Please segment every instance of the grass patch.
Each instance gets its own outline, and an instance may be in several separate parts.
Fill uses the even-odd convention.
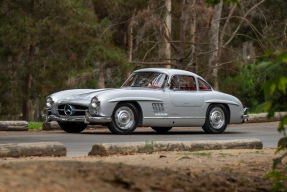
[[[199,152],[196,152],[192,153],[177,153],[177,155],[192,156],[192,155],[197,156],[211,156],[212,154],[213,153]]]
[[[147,139],[145,142],[145,147],[146,151],[148,154],[152,154],[154,151],[154,141],[150,141],[150,143]]]
[[[43,124],[43,122],[31,122],[27,123],[29,124],[29,129],[41,129]]]
[[[201,156],[211,156],[212,154],[212,153],[198,152],[194,152],[196,153],[192,153],[192,155]]]
[[[218,155],[223,156],[233,156],[233,154],[229,153],[218,153]]]

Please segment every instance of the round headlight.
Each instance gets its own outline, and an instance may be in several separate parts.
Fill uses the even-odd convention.
[[[52,108],[52,107],[54,103],[53,99],[50,97],[48,97],[46,101],[46,107],[48,108]]]
[[[98,107],[100,102],[99,101],[97,97],[94,97],[91,101],[92,108],[93,107],[95,108]]]

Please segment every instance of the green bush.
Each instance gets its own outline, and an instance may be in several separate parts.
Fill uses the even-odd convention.
[[[222,91],[228,93],[237,97],[241,100],[244,106],[248,107],[250,112],[263,112],[263,109],[258,108],[259,104],[265,101],[264,95],[264,91],[261,85],[276,77],[281,76],[286,76],[287,72],[287,63],[274,62],[274,64],[270,66],[268,61],[258,61],[253,64],[248,64],[244,65],[236,76],[231,76],[227,77],[225,81],[221,83]],[[287,104],[286,95],[283,95],[277,92],[275,92],[272,97],[273,97],[274,103],[278,103],[277,104],[276,110],[281,111],[285,111]],[[265,67],[269,65],[269,67]]]
[[[249,111],[254,111],[258,104],[264,101],[263,93],[260,89],[260,79],[258,76],[258,69],[256,69],[255,65],[250,64],[248,65],[244,65],[236,76],[232,77],[231,76],[227,77],[225,81],[223,83],[222,81],[222,86],[223,92],[224,92],[228,93],[237,97],[242,101],[243,105],[249,108]]]
[[[268,117],[270,118],[274,116],[274,112],[280,110],[287,111],[287,104],[286,100],[287,92],[287,76],[286,72],[287,60],[287,51],[281,53],[272,55],[268,55],[267,60],[259,64],[259,68],[261,69],[263,75],[265,75],[266,81],[262,83],[261,87],[264,92],[265,101],[258,107],[263,109],[268,112]],[[281,152],[279,157],[273,159],[273,169],[264,178],[272,178],[274,184],[273,187],[273,191],[287,191],[287,187],[286,183],[287,179],[287,162],[282,160],[287,158],[287,144],[286,140],[277,150],[276,153]],[[287,138],[286,132],[287,124],[287,114],[283,118],[282,116],[278,127],[278,131],[283,134],[283,138]],[[282,169],[278,168],[281,163]]]

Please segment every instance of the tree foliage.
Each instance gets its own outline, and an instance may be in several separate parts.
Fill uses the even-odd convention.
[[[263,96],[268,93],[268,89],[262,89],[262,85],[269,87],[272,82],[272,86],[274,89],[274,83],[278,82],[277,78],[282,77],[286,77],[287,71],[286,64],[278,62],[273,63],[275,64],[270,65],[271,61],[265,59],[261,59],[252,64],[246,64],[242,66],[238,74],[231,76],[226,77],[222,84],[222,89],[226,90],[226,92],[230,94],[235,95],[243,102],[244,106],[248,106],[250,112],[260,112],[267,111],[263,108],[267,107],[262,103],[268,102],[270,107],[272,103],[266,101],[266,96]],[[284,94],[280,94],[277,92],[272,94],[272,101],[278,106],[272,111],[286,111],[287,101]]]
[[[213,45],[210,31],[214,28],[212,23],[216,7],[222,1],[216,0],[171,0],[171,12],[166,11],[167,0],[154,1],[150,0],[71,0],[67,1],[59,0],[31,0],[27,1],[13,0],[1,0],[0,5],[0,78],[0,119],[18,119],[28,107],[30,114],[34,110],[43,110],[45,97],[53,92],[65,89],[76,88],[96,88],[100,85],[108,87],[118,87],[124,80],[129,71],[139,68],[165,66],[168,61],[172,67],[184,69],[197,73],[205,78],[214,85],[214,80],[218,80],[219,89],[239,97],[247,107],[254,109],[257,104],[264,100],[263,92],[258,92],[259,84],[271,78],[274,71],[269,74],[253,67],[254,63],[260,62],[266,50],[286,49],[286,29],[287,5],[283,0],[279,0],[274,3],[270,0],[247,1],[229,0],[223,0],[221,18],[218,23],[218,46]],[[170,54],[162,54],[163,46],[170,43]],[[171,29],[167,32],[166,21],[167,16],[171,17]],[[210,71],[216,68],[218,73],[217,78],[212,78]],[[242,54],[244,45],[249,45],[247,55]],[[209,65],[209,59],[215,52],[215,62]]]
[[[287,106],[284,102],[286,103],[287,91],[287,77],[286,73],[279,72],[281,68],[287,68],[287,52],[284,52],[275,54],[266,53],[269,59],[260,63],[259,68],[264,69],[268,73],[274,72],[274,75],[261,85],[265,98],[265,102],[258,106],[262,108],[266,111],[268,111],[268,117],[271,118],[273,117],[275,112],[280,110],[287,111]],[[282,117],[278,127],[278,131],[284,135],[285,139],[282,146],[277,149],[277,153],[283,151],[280,157],[274,159],[273,170],[264,177],[269,178],[273,178],[274,185],[272,190],[279,191],[287,191],[287,186],[285,181],[287,181],[287,162],[285,163],[285,167],[282,172],[277,169],[278,166],[287,155],[287,137],[286,133],[287,123],[287,115]]]
[[[262,91],[259,91],[260,89],[261,78],[258,76],[259,72],[255,65],[247,64],[242,67],[239,72],[236,76],[230,76],[226,78],[224,82],[222,82],[222,89],[226,90],[226,92],[230,94],[235,95],[242,101],[244,106],[248,106],[250,112],[254,112],[257,105],[261,102],[263,102]]]
[[[80,75],[87,72],[91,73],[93,83],[88,82],[96,87],[97,81],[96,79],[97,73],[93,73],[96,66],[101,66],[106,64],[110,66],[117,66],[126,63],[126,59],[114,45],[108,33],[102,35],[106,25],[105,23],[100,23],[97,18],[85,5],[83,1],[59,1],[55,0],[47,1],[35,1],[34,11],[31,13],[32,0],[30,3],[15,0],[11,1],[1,1],[0,34],[1,38],[0,42],[1,92],[0,98],[1,110],[1,115],[14,114],[19,113],[19,109],[22,107],[20,103],[24,102],[25,97],[24,93],[26,88],[25,81],[28,72],[31,77],[31,86],[29,89],[29,99],[34,100],[41,97],[42,105],[46,96],[53,92],[71,87],[76,87],[76,82],[72,83],[71,78],[75,76],[79,78]],[[82,78],[81,84],[85,84],[85,78]],[[33,46],[32,53],[28,51]]]

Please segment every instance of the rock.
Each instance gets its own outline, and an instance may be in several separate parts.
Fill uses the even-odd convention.
[[[1,144],[0,147],[0,157],[14,157],[33,156],[66,156],[67,151],[65,146],[62,144],[58,142],[39,142],[37,143],[30,143],[10,144]]]
[[[279,139],[278,143],[278,147],[283,146],[285,144],[286,147],[287,145],[287,137],[283,137]]]
[[[274,115],[274,117],[270,119],[267,117],[268,113],[253,114],[249,114],[249,121],[248,119],[247,123],[257,123],[266,122],[275,121],[279,121],[282,117],[287,115],[287,112],[276,112]]]
[[[179,160],[192,159],[191,157],[185,156],[181,156],[183,157],[179,157],[175,160],[178,161]]]
[[[28,122],[26,121],[0,121],[0,131],[28,131],[29,127]]]
[[[59,126],[58,122],[54,121],[50,121],[52,122],[44,122],[42,128],[42,130],[61,130],[60,126]]]
[[[151,147],[153,152],[166,151],[191,151],[208,150],[231,149],[262,149],[263,145],[262,141],[258,139],[243,139],[241,140],[233,140],[201,141],[163,141],[153,142],[153,146],[148,146],[145,142],[121,143],[101,143],[93,145],[92,149],[89,153],[89,155],[98,155],[105,156],[117,154],[145,153],[149,153]]]

